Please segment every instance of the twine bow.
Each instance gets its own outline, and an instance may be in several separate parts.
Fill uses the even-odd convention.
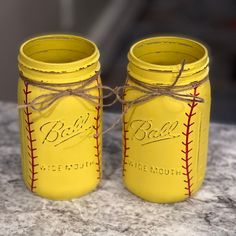
[[[174,98],[174,99],[186,102],[190,102],[194,99],[196,102],[203,103],[204,99],[200,97],[197,97],[192,94],[184,94],[185,91],[195,88],[204,83],[208,80],[208,76],[203,79],[199,81],[195,81],[185,85],[176,85],[180,78],[184,69],[185,64],[185,60],[182,61],[181,67],[176,77],[174,82],[170,85],[156,84],[151,84],[140,81],[136,79],[129,75],[128,74],[128,79],[134,83],[134,85],[130,85],[128,84],[119,88],[123,89],[123,92],[130,90],[135,90],[140,92],[144,94],[132,100],[122,99],[123,95],[121,96],[118,95],[118,99],[122,104],[130,106],[147,101],[148,101],[156,97],[163,96],[168,96]]]
[[[59,99],[66,96],[77,96],[89,101],[95,105],[100,105],[99,100],[110,97],[114,94],[114,90],[107,86],[98,85],[94,86],[90,86],[98,77],[101,74],[98,72],[93,76],[85,80],[76,82],[63,84],[56,83],[48,83],[33,81],[27,78],[20,72],[20,77],[24,82],[34,86],[48,91],[49,92],[38,96],[28,103],[22,105],[18,105],[19,109],[29,107],[37,111],[43,111],[49,107]],[[93,95],[89,92],[96,89],[104,89],[109,91],[109,93],[105,95],[101,96],[97,95]],[[103,104],[104,107],[113,105],[117,101],[117,97],[110,103],[108,104]]]

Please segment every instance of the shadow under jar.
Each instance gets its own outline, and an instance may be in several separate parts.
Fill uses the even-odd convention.
[[[30,39],[21,46],[18,59],[20,76],[18,86],[18,97],[20,124],[21,152],[23,176],[26,185],[30,191],[40,196],[55,200],[68,199],[81,196],[95,189],[101,179],[102,139],[100,133],[101,133],[102,99],[101,101],[102,92],[98,86],[101,84],[99,73],[100,67],[98,50],[95,44],[88,40],[79,36],[65,35],[48,35]]]
[[[127,103],[123,107],[124,114],[123,123],[123,178],[125,186],[133,193],[146,200],[154,202],[165,203],[181,201],[191,196],[199,189],[203,182],[205,173],[207,158],[208,138],[210,107],[211,100],[210,95],[210,84],[208,79],[209,61],[207,49],[200,43],[190,39],[177,37],[153,37],[138,42],[131,47],[128,56],[129,61],[128,68],[128,75],[124,92],[124,99]]]

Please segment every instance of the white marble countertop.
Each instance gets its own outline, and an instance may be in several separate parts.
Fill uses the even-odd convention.
[[[174,204],[158,204],[145,202],[124,189],[121,178],[121,134],[120,126],[104,136],[103,167],[103,179],[99,189],[84,197],[68,201],[51,201],[33,195],[26,188],[21,178],[20,157],[20,150],[18,136],[17,105],[8,103],[0,103],[0,235],[66,235],[70,236],[81,235],[135,235],[139,236],[146,235],[211,235],[236,235],[236,126],[211,124],[210,135],[208,168],[203,187],[191,200]],[[117,116],[111,114],[105,114],[104,119],[105,127]]]

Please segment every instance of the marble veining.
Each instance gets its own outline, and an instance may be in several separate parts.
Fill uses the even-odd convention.
[[[210,134],[208,168],[204,184],[200,191],[189,200],[184,202],[173,204],[156,204],[143,201],[123,188],[121,177],[121,137],[120,126],[104,136],[103,165],[103,179],[99,189],[86,196],[69,201],[51,201],[35,196],[27,190],[21,178],[20,155],[17,109],[15,104],[0,102],[0,230],[0,235],[63,235],[67,236],[92,235],[169,235],[236,235],[236,126],[217,124],[211,124]],[[113,120],[117,119],[117,115],[105,112],[104,119],[104,126],[107,127]]]

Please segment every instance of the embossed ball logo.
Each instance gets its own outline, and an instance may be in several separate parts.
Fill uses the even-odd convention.
[[[88,114],[82,115],[78,118],[71,124],[66,123],[65,121],[59,120],[53,121],[49,121],[40,126],[40,131],[44,134],[42,144],[49,143],[51,143],[56,147],[74,138],[77,138],[82,136],[91,134],[92,132],[92,127],[91,122],[89,122],[90,117],[90,113],[86,113]]]

